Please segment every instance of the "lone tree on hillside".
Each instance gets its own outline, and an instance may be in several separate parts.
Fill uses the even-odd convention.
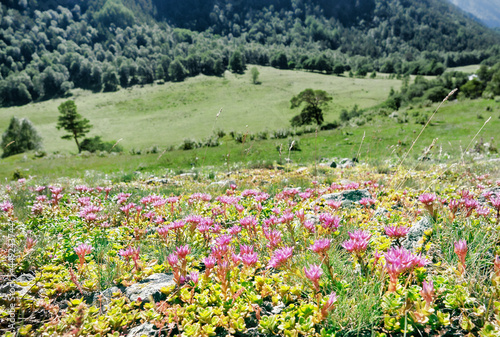
[[[27,118],[19,119],[15,116],[11,118],[9,126],[3,134],[0,146],[3,150],[2,158],[32,150],[37,150],[42,148],[42,139],[33,125]]]
[[[291,99],[291,109],[301,106],[303,102],[305,105],[300,114],[294,116],[291,120],[291,125],[295,127],[296,126],[309,125],[316,121],[316,125],[321,125],[324,121],[322,109],[328,102],[332,100],[332,97],[328,95],[325,91],[321,90],[306,89]]]
[[[60,113],[58,120],[57,126],[56,126],[58,130],[63,129],[69,133],[61,137],[63,139],[74,139],[78,148],[79,154],[81,151],[81,146],[78,140],[78,138],[84,137],[90,130],[90,128],[93,126],[89,124],[89,120],[84,118],[77,112],[77,108],[75,102],[71,100],[69,100],[59,105],[58,109]]]

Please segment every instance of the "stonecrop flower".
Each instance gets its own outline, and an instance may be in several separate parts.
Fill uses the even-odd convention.
[[[85,261],[85,256],[91,253],[91,252],[93,248],[92,246],[85,244],[80,244],[79,246],[74,248],[75,253],[78,255],[80,264],[82,267]]]
[[[404,226],[388,226],[384,228],[386,235],[392,238],[400,238],[404,237],[408,234],[409,230],[409,228]]]
[[[433,282],[431,279],[429,282],[423,281],[422,289],[420,293],[425,301],[427,307],[430,307],[430,305],[433,300],[435,294],[434,291],[434,287]]]
[[[330,249],[331,245],[331,240],[329,239],[319,239],[315,241],[313,245],[310,246],[309,249],[321,255],[322,254],[324,254]]]
[[[457,255],[460,261],[459,266],[459,271],[462,275],[465,270],[466,265],[465,264],[465,260],[468,249],[466,241],[462,239],[463,240],[455,241],[454,244],[454,251]]]
[[[367,232],[360,230],[358,230],[353,232],[349,232],[350,239],[344,242],[342,245],[343,248],[352,253],[359,254],[366,251],[371,235]]]
[[[423,203],[424,205],[428,206],[433,204],[436,199],[436,195],[431,193],[424,193],[419,196],[419,201]]]
[[[304,267],[304,272],[306,277],[313,282],[315,290],[319,292],[319,280],[322,276],[323,272],[321,265],[314,265],[314,264],[309,266],[309,268]]]
[[[339,228],[340,226],[340,219],[338,216],[334,216],[329,213],[321,213],[319,216],[319,220],[321,224],[322,227],[326,229],[331,229],[335,230]]]
[[[269,262],[267,268],[273,268],[277,269],[278,268],[284,264],[292,257],[293,253],[293,247],[283,247],[283,248],[275,250],[274,253]]]

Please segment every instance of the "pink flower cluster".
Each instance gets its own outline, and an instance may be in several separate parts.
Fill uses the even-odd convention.
[[[274,268],[276,269],[282,266],[292,257],[294,248],[292,247],[284,247],[274,251],[274,253],[269,262],[267,268]]]
[[[349,232],[350,239],[346,241],[341,246],[349,252],[354,254],[359,255],[365,251],[368,247],[369,239],[371,238],[371,234],[362,230],[358,230],[353,232]]]

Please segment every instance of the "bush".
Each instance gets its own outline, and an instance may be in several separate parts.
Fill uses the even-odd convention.
[[[331,122],[321,126],[321,130],[330,130],[335,129],[339,127],[339,123],[336,121],[332,121],[334,122]]]
[[[102,140],[100,136],[96,136],[92,138],[85,138],[82,142],[80,146],[82,151],[87,151],[91,153],[95,153],[97,151],[105,151],[110,153],[113,152],[123,152],[123,147],[114,141],[110,141],[106,142]]]
[[[196,140],[188,138],[185,138],[181,144],[180,143],[179,149],[184,150],[190,150],[198,148],[199,146],[198,142]]]

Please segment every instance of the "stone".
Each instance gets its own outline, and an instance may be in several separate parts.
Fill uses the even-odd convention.
[[[389,212],[388,210],[382,207],[379,207],[374,213],[374,217],[384,216],[388,214]]]
[[[16,282],[30,282],[36,278],[33,275],[29,274],[21,274],[16,280]]]
[[[233,180],[222,180],[220,181],[214,182],[209,185],[209,187],[215,187],[226,188],[230,188],[231,185],[236,185],[236,182]]]
[[[353,203],[358,203],[361,199],[366,198],[371,198],[371,195],[367,189],[362,189],[360,190],[350,190],[344,191],[337,193],[327,194],[323,195],[320,199],[316,200],[317,204],[321,198],[326,201],[331,200],[342,201],[342,207],[347,207],[352,206]]]
[[[116,293],[121,291],[118,287],[114,286],[105,290],[100,293],[94,293],[93,300],[93,305],[97,307],[99,306],[99,295],[101,295],[101,306],[103,307],[109,304],[113,295],[113,293]]]
[[[158,335],[158,334],[156,330],[154,330],[154,325],[150,323],[146,322],[144,323],[131,329],[127,335],[127,337],[143,337],[141,336],[154,337]]]
[[[410,229],[405,240],[401,243],[404,248],[414,252],[418,246],[418,241],[422,239],[425,231],[432,228],[432,220],[428,217],[424,217],[419,221],[413,224]]]
[[[164,287],[168,287],[175,284],[172,274],[157,273],[152,275],[148,277],[142,281],[126,288],[125,291],[125,295],[132,301],[137,301],[140,299],[141,302],[149,302],[151,296],[155,302],[162,300],[166,296],[159,290]]]

